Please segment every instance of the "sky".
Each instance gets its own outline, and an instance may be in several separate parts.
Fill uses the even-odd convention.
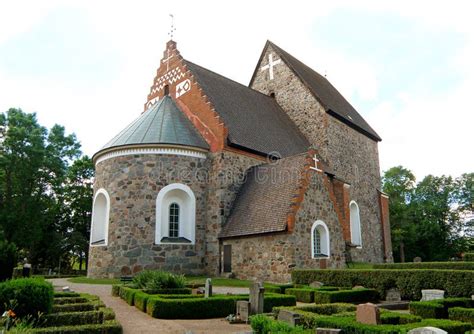
[[[474,128],[474,111],[470,100],[474,87],[474,21],[472,15],[474,5],[467,1],[260,1],[118,1],[63,1],[44,0],[40,1],[0,1],[0,113],[17,106],[27,112],[35,112],[41,124],[50,127],[56,123],[65,126],[68,133],[76,133],[85,154],[92,155],[141,113],[167,41],[170,27],[170,12],[175,16],[175,39],[183,57],[247,86],[267,38],[329,79],[378,133],[382,138],[379,148],[382,172],[393,166],[401,165],[413,171],[418,180],[429,174],[458,176],[463,173],[474,172],[473,136]]]

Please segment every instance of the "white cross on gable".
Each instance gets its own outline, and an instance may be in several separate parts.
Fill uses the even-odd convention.
[[[162,60],[162,63],[165,63],[166,61],[167,67],[167,72],[169,69],[169,63],[170,59],[174,56],[171,54],[170,55],[170,51],[168,48],[167,53],[168,57]]]
[[[280,63],[281,61],[281,59],[276,59],[278,60],[273,61],[273,56],[271,52],[268,57],[268,64],[262,67],[261,66],[261,71],[265,71],[265,70],[269,69],[269,76],[270,80],[273,80],[274,76],[273,67]]]
[[[314,170],[318,172],[322,172],[322,170],[318,168],[317,162],[318,164],[319,160],[316,155],[316,153],[313,158],[314,163],[314,167],[311,166],[310,169]]]

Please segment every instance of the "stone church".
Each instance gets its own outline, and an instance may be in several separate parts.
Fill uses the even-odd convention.
[[[239,278],[282,282],[290,280],[291,268],[344,268],[349,261],[377,262],[392,261],[391,240],[388,213],[388,197],[380,191],[381,183],[378,150],[379,135],[327,79],[270,41],[266,43],[248,86],[243,85],[185,59],[178,50],[176,42],[171,40],[167,43],[142,113],[93,156],[96,169],[88,273],[88,277],[116,277],[134,274],[145,269],[161,269],[178,273],[212,275],[234,275]]]

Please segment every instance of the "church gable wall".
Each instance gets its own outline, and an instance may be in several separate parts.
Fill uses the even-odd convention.
[[[110,213],[108,241],[108,245],[100,247],[90,247],[88,276],[93,277],[116,277],[133,274],[144,269],[162,269],[182,273],[205,274],[204,260],[205,248],[207,182],[206,178],[209,161],[199,158],[175,155],[129,155],[105,160],[97,164],[94,190],[104,188],[110,196]],[[194,245],[184,244],[155,244],[156,202],[159,191],[164,187],[173,183],[182,183],[190,187],[196,199],[196,224],[195,237],[196,241]]]

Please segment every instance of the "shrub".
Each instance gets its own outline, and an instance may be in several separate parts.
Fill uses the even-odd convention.
[[[54,298],[61,298],[76,297],[80,297],[80,294],[75,292],[54,292]]]
[[[254,334],[263,334],[274,333],[283,334],[290,333],[294,334],[313,333],[313,331],[308,330],[304,330],[301,326],[293,327],[284,322],[278,321],[273,320],[262,314],[257,315],[250,317],[250,323]]]
[[[395,269],[399,270],[410,269],[434,269],[457,270],[474,270],[474,262],[469,262],[461,261],[457,262],[451,261],[453,262],[420,262],[392,263],[388,263],[374,264],[372,269]]]
[[[264,312],[268,312],[267,313],[271,312],[274,307],[283,306],[295,306],[296,304],[296,299],[294,296],[278,294],[267,294],[265,295],[264,296]],[[247,296],[244,297],[248,298]],[[234,311],[235,312],[230,312],[232,313],[236,312]]]
[[[281,292],[281,288],[279,286],[275,286],[271,285],[272,286],[265,286],[265,293],[276,293],[280,294]]]
[[[103,323],[104,315],[102,311],[88,311],[84,312],[77,312],[57,313],[49,314],[44,317],[44,322],[41,327],[67,326],[73,326],[91,324],[99,324]]]
[[[280,309],[298,310],[299,311],[314,313],[322,315],[330,315],[338,313],[347,312],[351,312],[356,311],[356,307],[354,304],[342,303],[335,303],[331,304],[317,304],[301,306],[291,307],[273,307],[273,312],[276,318]]]
[[[334,303],[341,302],[370,302],[378,300],[378,295],[377,291],[373,289],[368,289],[362,288],[360,289],[349,290],[329,291],[314,291],[314,302],[318,304]]]
[[[285,294],[295,296],[297,301],[306,303],[310,303],[314,302],[314,295],[315,291],[314,289],[306,288],[289,288],[285,290]]]
[[[47,314],[51,311],[53,302],[53,288],[51,284],[42,279],[32,278],[25,278],[21,279],[10,280],[0,284],[0,313],[3,313],[5,304],[9,306],[11,299],[16,301],[15,313],[20,317],[27,316],[25,315],[37,316],[38,312]]]
[[[409,305],[410,313],[417,315],[423,318],[430,318],[443,319],[448,318],[448,309],[454,307],[471,307],[473,302],[470,298],[447,298],[445,299],[441,299],[429,301],[412,302],[411,301]]]
[[[110,308],[106,307],[106,308],[99,309],[102,311],[104,316],[103,317],[104,321],[110,320],[114,320],[115,318],[115,313],[112,308]]]
[[[285,294],[286,289],[296,287],[291,283],[287,283],[283,284],[275,284],[273,285],[280,288],[280,292],[278,293]]]
[[[463,261],[468,261],[466,262],[474,261],[474,253],[470,252],[468,253],[464,253],[463,257]]]
[[[381,312],[381,320],[382,324],[387,324],[398,325],[412,323],[419,322],[423,319],[419,316],[418,316],[410,314],[403,314],[403,313],[387,311],[382,309]]]
[[[0,232],[0,281],[3,281],[12,278],[13,270],[17,263],[17,249],[15,244],[7,242],[6,240],[2,240],[3,236]]]
[[[174,288],[170,289],[162,289],[150,290],[148,289],[142,290],[146,293],[151,294],[163,294],[182,295],[187,294],[191,295],[192,293],[192,289],[190,288]]]
[[[113,296],[117,296],[115,297],[119,296],[119,291],[121,287],[121,285],[115,284],[113,286],[112,284],[111,295]]]
[[[121,325],[117,321],[113,320],[111,321],[107,321],[102,324],[92,324],[77,326],[65,326],[55,327],[37,328],[29,330],[27,333],[36,334],[36,333],[51,334],[122,334],[123,330]]]
[[[147,301],[150,296],[150,295],[143,292],[136,292],[134,298],[134,303],[135,307],[142,311],[142,312],[146,312],[146,307]]]
[[[440,270],[436,269],[410,270],[373,269],[369,270],[304,270],[297,269],[292,272],[293,281],[297,284],[307,284],[316,280],[332,286],[347,286],[362,285],[366,287],[375,289],[379,292],[380,296],[384,296],[387,289],[396,287],[401,291],[402,298],[412,300],[419,300],[421,297],[421,289],[441,289],[445,290],[448,296],[455,297],[469,296],[474,294],[474,271],[462,270]]]
[[[474,308],[453,307],[448,310],[448,315],[450,320],[456,320],[464,322],[468,322],[472,324],[474,324]]]
[[[133,279],[133,284],[135,288],[151,290],[174,289],[185,288],[186,281],[184,275],[177,275],[164,271],[160,271],[144,270],[136,275]]]
[[[64,298],[55,298],[53,302],[55,305],[60,304],[68,304],[79,303],[83,303],[88,302],[88,299],[83,297],[66,297]]]
[[[54,313],[73,312],[77,312],[92,311],[97,309],[99,307],[89,302],[87,303],[66,304],[60,305],[54,305],[53,307],[53,311]]]
[[[130,305],[133,306],[134,304],[134,295],[141,290],[131,288],[123,286],[122,286],[119,291],[119,296],[124,300]]]

